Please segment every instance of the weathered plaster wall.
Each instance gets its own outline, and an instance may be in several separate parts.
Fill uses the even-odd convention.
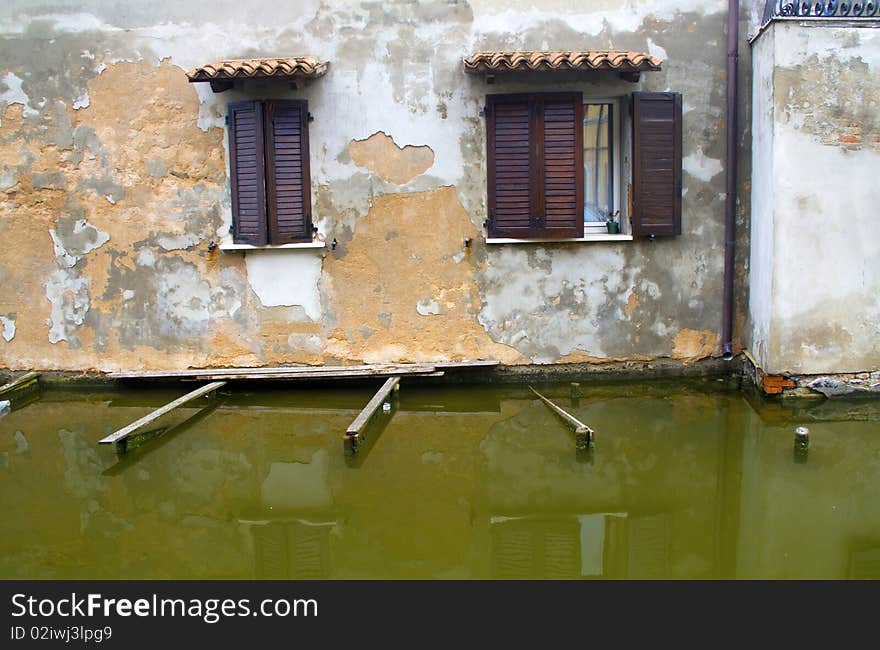
[[[188,366],[496,358],[507,363],[595,362],[672,357],[686,362],[719,352],[724,200],[724,87],[726,2],[605,0],[577,7],[563,1],[297,2],[213,3],[209,15],[191,3],[155,2],[148,7],[107,2],[13,2],[0,9],[0,234],[6,245],[0,257],[0,367],[69,369],[176,368]],[[565,88],[602,96],[642,90],[672,90],[684,93],[684,236],[650,242],[487,246],[485,242],[485,138],[480,110],[487,92]],[[227,104],[233,100],[295,97],[309,100],[314,222],[327,249],[222,253],[208,244],[227,240],[231,221],[224,122]],[[646,74],[637,86],[613,78],[501,81],[493,86],[462,72],[460,57],[477,49],[630,49],[653,52],[665,60],[663,72]],[[298,90],[257,82],[215,96],[205,84],[187,84],[184,70],[224,58],[309,54],[330,60],[329,75]],[[744,2],[744,21],[754,8]],[[742,125],[746,153],[748,123]]]
[[[757,142],[754,161],[752,252],[752,292],[753,344],[761,364],[770,373],[792,372],[806,374],[867,371],[880,368],[880,273],[876,272],[880,249],[880,225],[874,210],[880,199],[876,175],[880,155],[880,33],[875,26],[853,27],[782,22],[773,24],[759,37],[754,55],[758,71],[755,82],[766,86],[769,74],[773,89],[756,89]]]

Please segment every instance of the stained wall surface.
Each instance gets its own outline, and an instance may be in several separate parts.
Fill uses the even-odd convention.
[[[880,367],[880,222],[875,213],[880,197],[877,175],[880,158],[880,34],[875,23],[845,26],[824,21],[773,22],[755,40],[753,54],[755,84],[750,287],[751,345],[760,364],[769,372],[807,374],[874,371]]]
[[[203,3],[29,2],[13,0],[0,9],[0,343],[0,367],[74,370],[167,369],[203,366],[492,359],[515,364],[679,358],[684,363],[719,354],[723,258],[726,2],[688,0],[569,2],[436,1],[432,2],[214,2],[206,13]],[[683,235],[651,241],[487,245],[485,130],[480,111],[488,92],[580,90],[588,97],[626,96],[636,90],[681,92],[684,99]],[[280,97],[308,100],[313,217],[324,249],[227,251],[210,245],[228,242],[231,214],[225,118],[229,102]],[[487,82],[463,71],[461,57],[481,49],[613,49],[648,52],[663,59],[663,71],[645,73],[636,85],[610,74],[576,77],[538,75]],[[252,82],[215,95],[207,84],[188,84],[185,70],[222,59],[304,55],[330,60],[328,75],[295,90],[281,83]],[[743,92],[737,279],[739,305],[747,304],[749,95]],[[859,152],[833,144],[835,155],[877,155],[866,143]],[[745,309],[736,310],[736,334],[744,328]],[[743,81],[748,81],[748,49],[743,47]],[[755,10],[744,2],[744,24]]]

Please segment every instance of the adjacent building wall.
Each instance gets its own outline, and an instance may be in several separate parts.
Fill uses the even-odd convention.
[[[753,47],[754,76],[752,209],[750,291],[751,346],[763,370],[775,374],[788,372],[802,374],[859,372],[880,369],[880,223],[875,212],[880,200],[877,171],[880,160],[880,33],[877,23],[854,24],[826,21],[775,21],[758,36]]]
[[[569,2],[554,1],[304,2],[199,3],[29,2],[11,0],[0,11],[0,103],[0,367],[80,370],[295,363],[415,361],[490,358],[513,364],[676,358],[686,362],[719,353],[723,243],[726,2],[688,0]],[[485,132],[480,110],[487,92],[559,89],[603,95],[645,90],[678,91],[684,96],[684,235],[650,242],[486,245]],[[314,121],[310,126],[313,213],[324,250],[225,252],[210,246],[227,238],[231,219],[224,120],[229,101],[278,97],[307,98]],[[612,75],[557,81],[545,76],[489,84],[462,71],[461,56],[483,49],[611,49],[651,52],[664,60],[662,73],[644,73],[639,84],[626,84]],[[205,84],[187,84],[184,70],[224,58],[313,54],[330,61],[329,74],[299,90],[258,82],[217,95]],[[748,160],[748,121],[743,121],[744,159]]]

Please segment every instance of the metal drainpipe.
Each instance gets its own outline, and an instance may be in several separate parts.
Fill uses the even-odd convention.
[[[727,126],[725,230],[724,255],[722,332],[722,351],[724,360],[733,359],[732,329],[733,323],[734,282],[737,170],[737,142],[738,130],[737,107],[737,91],[739,23],[739,0],[728,0],[728,31],[727,86]]]

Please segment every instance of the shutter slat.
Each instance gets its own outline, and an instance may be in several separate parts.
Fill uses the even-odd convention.
[[[677,93],[654,93],[638,92],[633,94],[633,208],[632,223],[634,236],[668,236],[681,234],[681,158],[682,146],[681,123],[681,95]]]
[[[244,243],[254,245],[264,245],[268,243],[264,173],[263,115],[262,106],[259,102],[233,102],[228,108],[230,119],[229,135],[233,225],[233,239],[235,243]]]

